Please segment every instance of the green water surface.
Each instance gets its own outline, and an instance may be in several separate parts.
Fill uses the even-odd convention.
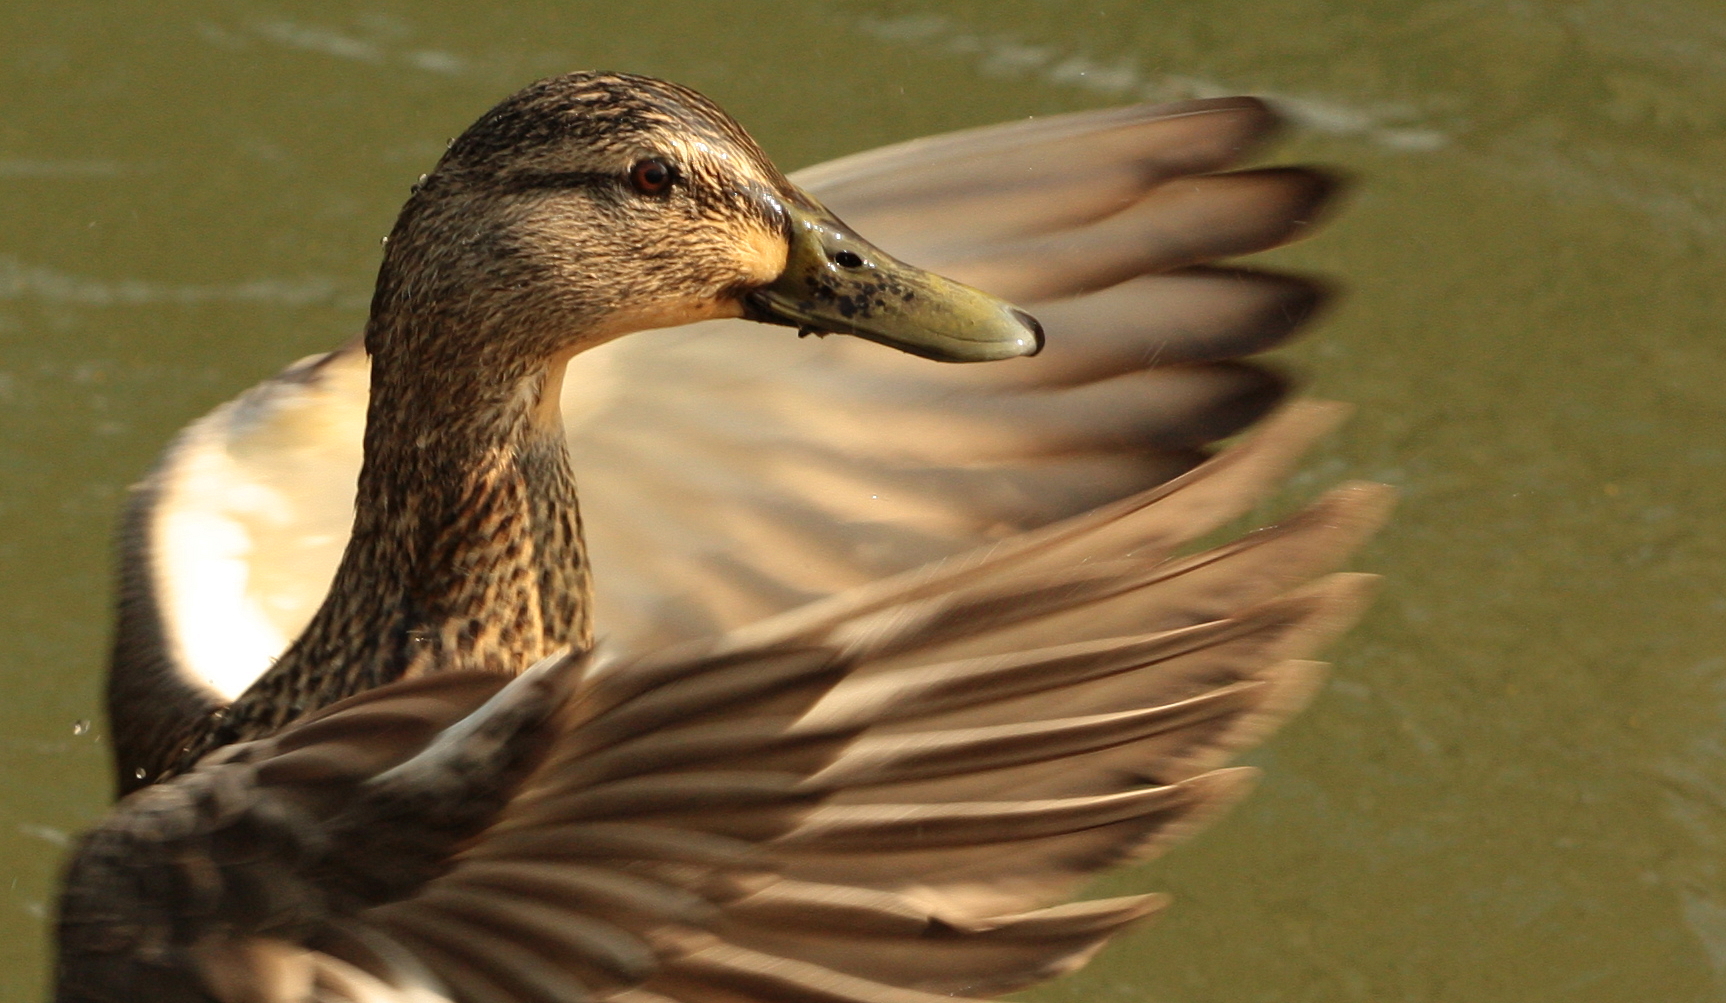
[[[1321,238],[1277,254],[1279,264],[1343,276],[1353,294],[1285,360],[1322,394],[1358,403],[1358,417],[1295,486],[1298,495],[1347,476],[1387,480],[1405,492],[1397,522],[1357,563],[1388,578],[1383,600],[1334,653],[1338,676],[1310,711],[1252,761],[1268,770],[1262,790],[1223,824],[1157,864],[1107,881],[1109,891],[1169,889],[1179,901],[1160,923],[1125,938],[1082,975],[1034,993],[1042,1001],[1477,1001],[1605,1003],[1726,999],[1726,539],[1718,520],[1725,493],[1726,11],[1716,0],[1190,0],[550,3],[7,0],[0,8],[0,907],[0,1002],[39,1000],[55,870],[68,836],[98,817],[109,796],[97,691],[108,626],[110,525],[122,492],[178,426],[293,358],[344,340],[360,325],[382,236],[412,181],[468,121],[521,83],[565,69],[605,66],[672,77],[714,95],[788,168],[931,131],[1134,100],[1244,91],[1283,98],[1305,127],[1284,153],[1343,166],[1359,179],[1349,212]]]

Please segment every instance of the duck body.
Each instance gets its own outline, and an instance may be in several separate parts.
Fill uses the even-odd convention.
[[[1344,486],[1282,525],[1188,558],[1173,552],[1251,506],[1338,416],[1338,409],[1306,404],[1284,412],[1246,444],[1150,493],[707,640],[640,657],[553,656],[514,681],[499,673],[437,673],[365,691],[265,738],[220,749],[189,772],[130,795],[77,850],[59,924],[63,1003],[128,999],[145,986],[160,999],[409,1001],[748,1000],[924,1003],[1008,992],[1078,967],[1120,929],[1162,907],[1156,895],[1062,904],[1096,870],[1154,856],[1203,825],[1246,791],[1253,771],[1218,768],[1302,706],[1322,676],[1310,652],[1353,620],[1370,589],[1370,576],[1324,573],[1379,525],[1388,492],[1374,485]]]
[[[1091,342],[982,383],[984,404],[868,345],[827,345],[805,392],[864,383],[920,428],[863,423],[801,438],[784,432],[818,412],[780,413],[770,448],[737,449],[735,431],[775,404],[747,390],[704,416],[767,491],[668,481],[605,548],[589,552],[570,456],[605,458],[633,429],[605,412],[642,405],[605,376],[641,363],[617,337],[647,328],[728,316],[847,333],[950,362],[1007,358],[1043,347],[1036,321],[988,296],[898,263],[784,178],[725,114],[683,87],[618,74],[574,74],[530,87],[481,118],[415,192],[389,239],[364,343],[300,365],[187,430],[132,502],[110,705],[124,799],[73,856],[60,922],[60,1000],[663,1000],[904,1001],[1005,992],[1076,966],[1156,900],[1056,905],[1095,869],[1153,854],[1239,795],[1244,774],[1214,769],[1298,707],[1316,672],[1304,658],[1359,608],[1363,578],[1323,575],[1378,523],[1382,491],[1348,487],[1283,527],[1191,559],[1174,550],[1249,508],[1335,415],[1318,405],[1291,409],[1255,439],[1177,478],[1085,514],[1089,505],[1193,467],[1203,445],[1265,412],[1281,383],[1227,357],[1286,334],[1317,298],[1308,283],[1192,263],[1275,243],[1301,228],[1329,186],[1311,172],[1244,172],[1198,187],[1223,236],[1191,239],[1165,225],[1195,211],[1161,181],[1229,163],[1269,121],[1251,101],[1054,125],[901,149],[888,162],[1005,164],[961,191],[882,191],[867,160],[827,169],[826,182],[892,225],[906,207],[981,221],[914,250],[983,287],[1043,302]],[[249,523],[242,591],[322,597],[310,614],[255,619],[287,637],[203,630],[195,598],[221,563],[180,552],[175,527],[235,519],[231,500],[270,476],[299,509],[272,529]],[[1139,155],[1078,184],[1049,169],[1080,135],[1108,149],[1158,120],[1188,131],[1184,164],[1156,177]],[[802,516],[838,482],[876,477],[913,503],[888,520]],[[1171,372],[1153,372],[1131,315],[1156,300],[1198,319]],[[271,563],[272,537],[326,537],[347,496],[354,516],[339,557]],[[702,558],[754,541],[746,560],[675,561],[679,535],[706,530]],[[760,546],[762,528],[819,541],[817,560]],[[319,427],[311,449],[258,448],[297,424]],[[368,390],[361,450],[352,448],[356,387]],[[653,515],[672,544],[631,548]],[[711,339],[675,346],[689,361],[725,351]],[[1188,394],[1172,405],[1144,393],[1155,378]],[[629,598],[668,581],[666,610]],[[597,554],[619,555],[616,593]]]

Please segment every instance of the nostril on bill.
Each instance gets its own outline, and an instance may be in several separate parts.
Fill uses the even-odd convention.
[[[836,253],[832,260],[841,267],[852,269],[861,267],[864,263],[862,258],[857,254],[849,250]]]

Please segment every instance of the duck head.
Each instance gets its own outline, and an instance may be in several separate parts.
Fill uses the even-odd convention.
[[[495,107],[452,143],[435,170],[420,181],[387,242],[367,344],[376,359],[410,351],[420,368],[517,374],[630,332],[735,315],[795,327],[802,333],[847,333],[941,361],[987,361],[1033,354],[1042,346],[1041,329],[1029,315],[995,298],[895,260],[867,242],[785,177],[735,121],[700,94],[669,82],[625,74],[574,73],[535,83]]]

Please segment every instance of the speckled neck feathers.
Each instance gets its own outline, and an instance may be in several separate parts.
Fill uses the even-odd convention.
[[[190,740],[169,770],[183,770],[209,749],[271,733],[294,718],[362,690],[434,671],[471,670],[511,674],[556,649],[591,645],[590,584],[574,481],[553,403],[549,424],[538,391],[558,392],[546,370],[480,394],[471,373],[464,379],[416,366],[398,373],[376,356],[354,533],[325,604],[284,656],[201,737]]]

